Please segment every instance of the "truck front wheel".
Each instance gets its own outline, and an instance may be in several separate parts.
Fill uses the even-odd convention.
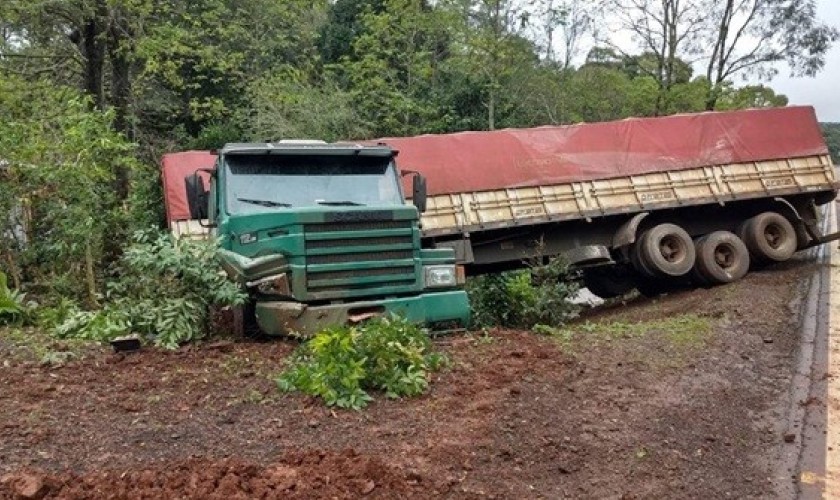
[[[775,212],[764,212],[745,221],[741,226],[739,233],[753,260],[757,263],[763,264],[787,261],[797,249],[797,235],[791,223],[783,216]]]
[[[744,277],[748,273],[750,262],[749,253],[744,243],[734,234],[727,231],[716,231],[700,238],[695,242],[696,254],[695,273],[700,277],[700,281],[709,284],[722,284],[734,282]]]

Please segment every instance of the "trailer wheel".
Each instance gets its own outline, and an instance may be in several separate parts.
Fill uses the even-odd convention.
[[[750,258],[748,250],[743,241],[734,234],[727,231],[716,231],[697,240],[695,244],[696,252],[695,272],[701,279],[709,284],[722,284],[734,282],[744,277],[749,270]]]
[[[739,232],[753,260],[758,263],[765,263],[782,262],[788,260],[797,249],[798,240],[796,232],[790,222],[783,216],[775,212],[764,212],[747,220],[742,225]]]
[[[642,242],[645,239],[646,233],[642,233],[637,240],[637,242],[630,248],[629,257],[632,268],[642,277],[651,279],[656,277],[641,252]]]
[[[634,284],[626,269],[621,268],[618,266],[609,266],[583,270],[583,285],[591,292],[597,296],[604,299],[612,298],[621,296],[629,292],[634,288]]]
[[[695,248],[691,238],[687,232],[675,224],[665,223],[656,226],[644,233],[638,243],[638,254],[637,259],[653,276],[664,277],[678,277],[686,275],[694,267],[695,257]]]

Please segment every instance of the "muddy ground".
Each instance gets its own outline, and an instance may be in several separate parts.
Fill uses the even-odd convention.
[[[588,312],[567,330],[550,337],[512,330],[451,336],[436,341],[454,364],[434,377],[431,391],[423,397],[400,401],[377,400],[363,412],[331,410],[309,397],[278,393],[273,380],[294,348],[294,342],[225,342],[188,347],[172,353],[149,349],[122,357],[97,348],[69,361],[54,344],[34,348],[23,346],[20,335],[0,333],[0,499],[18,494],[72,498],[130,497],[257,498],[394,498],[398,497],[505,498],[768,498],[792,479],[777,471],[778,455],[785,448],[784,425],[796,348],[801,296],[817,264],[804,258],[754,274],[734,285],[674,293],[655,300],[639,298]]]

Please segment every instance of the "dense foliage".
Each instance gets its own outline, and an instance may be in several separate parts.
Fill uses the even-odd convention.
[[[37,285],[37,292],[49,291],[95,305],[100,292],[104,269],[99,263],[107,262],[114,251],[113,242],[118,242],[126,225],[125,212],[116,200],[113,188],[116,167],[132,168],[137,164],[133,158],[134,146],[111,128],[112,113],[100,113],[90,109],[90,99],[77,90],[40,81],[32,83],[13,76],[0,77],[0,189],[3,195],[0,199],[0,264],[17,287],[24,281]]]
[[[107,340],[129,333],[140,334],[152,339],[155,344],[167,348],[174,348],[185,342],[201,338],[209,331],[209,311],[211,306],[221,307],[242,305],[247,297],[240,288],[220,274],[216,245],[210,242],[175,239],[172,235],[146,231],[134,234],[134,242],[126,249],[118,265],[117,278],[109,282],[107,288],[107,305],[98,311],[85,311],[69,308],[58,319],[54,332],[61,337],[74,337],[98,340]]]
[[[840,123],[827,123],[823,125],[823,131],[827,145],[832,156],[835,165],[840,165]]]
[[[484,275],[469,279],[467,289],[473,311],[473,324],[480,328],[499,326],[516,328],[559,327],[577,315],[578,307],[570,302],[578,290],[576,282],[572,281],[566,264],[560,259],[552,259],[545,265],[533,264],[526,270]]]
[[[291,365],[277,379],[278,386],[285,391],[297,390],[323,399],[327,405],[345,408],[361,409],[373,399],[368,391],[375,390],[383,391],[388,398],[420,395],[428,389],[430,373],[439,369],[446,360],[442,355],[432,352],[430,339],[425,331],[404,319],[397,317],[375,318],[359,326],[336,326],[319,333],[302,345],[296,352]]]

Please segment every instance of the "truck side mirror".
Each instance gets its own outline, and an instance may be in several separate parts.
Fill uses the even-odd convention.
[[[209,193],[199,172],[198,171],[185,178],[186,195],[191,218],[201,220],[207,219],[208,215],[208,195]]]
[[[418,211],[422,213],[426,211],[427,205],[427,188],[426,179],[422,174],[417,174],[413,177],[412,192],[412,202],[417,207]]]

